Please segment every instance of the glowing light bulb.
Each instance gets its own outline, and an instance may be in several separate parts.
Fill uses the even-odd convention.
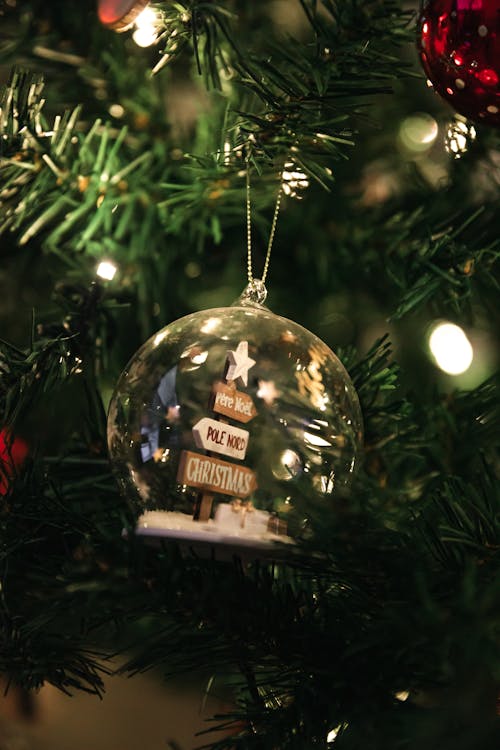
[[[113,279],[117,271],[116,265],[110,261],[101,261],[98,266],[96,270],[97,275],[102,278],[109,281]]]
[[[115,103],[110,105],[109,109],[109,113],[112,117],[119,118],[123,117],[125,113],[123,106],[117,103]]]
[[[452,375],[458,375],[467,371],[471,364],[473,359],[473,349],[471,344],[464,331],[458,326],[448,322],[436,324],[429,335],[429,347],[437,366],[446,373]]]
[[[409,691],[400,691],[396,693],[395,694],[395,698],[400,701],[404,702],[408,699],[410,694]]]
[[[468,149],[470,145],[476,138],[476,131],[474,126],[461,116],[457,115],[448,126],[445,138],[445,150],[456,159],[460,158]]]
[[[292,162],[286,162],[282,174],[282,187],[284,194],[290,197],[300,199],[302,198],[301,191],[305,190],[309,185],[309,181],[307,175],[296,165]]]
[[[147,47],[152,45],[158,40],[158,23],[159,19],[155,11],[151,7],[146,7],[135,20],[135,30],[132,36],[137,45],[141,47]]]
[[[438,134],[438,125],[435,119],[427,113],[417,112],[403,120],[400,129],[399,136],[402,143],[408,151],[419,152],[423,152],[428,150],[432,145]]]

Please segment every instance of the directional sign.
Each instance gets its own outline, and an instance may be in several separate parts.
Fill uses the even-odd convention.
[[[256,475],[253,471],[245,467],[215,458],[215,457],[202,455],[191,451],[182,451],[176,480],[181,484],[202,489],[203,491],[243,498],[249,496],[257,487]]]
[[[207,417],[200,420],[193,426],[193,434],[196,445],[200,448],[232,457],[241,460],[245,458],[249,437],[248,431],[242,429]]]
[[[239,391],[233,386],[219,382],[214,385],[212,394],[213,398],[213,411],[241,422],[245,423],[254,418],[257,414],[252,398],[248,394]]]

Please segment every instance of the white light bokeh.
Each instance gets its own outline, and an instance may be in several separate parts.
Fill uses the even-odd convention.
[[[408,699],[410,694],[409,691],[400,691],[396,693],[395,692],[395,697],[398,701],[403,702],[404,702]]]
[[[458,375],[466,372],[469,368],[472,362],[474,354],[472,346],[464,331],[458,326],[452,323],[446,322],[442,322],[437,324],[433,327],[429,336],[429,348],[437,366],[446,373],[452,375]]]
[[[327,743],[332,743],[337,737],[341,728],[341,725],[338,725],[338,726],[330,731],[327,736]]]
[[[218,318],[212,317],[207,319],[207,320],[200,329],[202,333],[208,334],[213,333],[220,325],[222,321]]]
[[[279,474],[279,478],[286,480],[294,478],[298,474],[299,474],[302,468],[302,463],[298,454],[294,451],[290,449],[286,449],[280,456],[280,462],[283,469]]]
[[[205,363],[208,357],[208,351],[203,351],[201,352],[195,353],[191,358],[192,363],[200,365],[201,364]]]
[[[158,23],[159,19],[156,12],[151,7],[146,7],[135,20],[135,29],[132,36],[136,44],[141,47],[147,47],[152,45],[158,40]]]
[[[296,165],[292,162],[286,162],[282,174],[282,187],[284,194],[290,197],[300,199],[302,198],[301,191],[304,191],[309,185],[309,181],[307,175]]]
[[[117,103],[112,103],[114,104],[111,104],[108,111],[111,116],[116,118],[120,118],[124,116],[125,112],[123,106]]]
[[[460,158],[462,154],[466,153],[470,145],[476,139],[476,130],[473,124],[469,123],[465,118],[457,115],[449,124],[447,130],[445,140],[445,150],[456,159]]]
[[[109,281],[113,279],[117,271],[116,265],[110,261],[101,261],[97,267],[96,272],[97,275],[102,278]]]
[[[404,147],[409,151],[422,153],[430,149],[438,134],[438,125],[435,119],[429,113],[416,112],[403,120],[400,127],[399,136]]]
[[[258,383],[259,386],[256,394],[258,398],[262,399],[270,407],[281,394],[276,387],[274,381],[259,380]]]

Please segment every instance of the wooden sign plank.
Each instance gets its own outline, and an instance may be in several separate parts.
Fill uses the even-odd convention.
[[[212,393],[212,398],[213,402],[212,407],[213,411],[236,420],[244,423],[248,422],[256,416],[257,412],[252,399],[248,394],[239,391],[233,386],[219,382],[214,385]]]
[[[192,429],[195,442],[198,448],[226,455],[241,460],[245,458],[249,437],[248,431],[235,426],[206,417],[199,420]]]
[[[243,498],[248,496],[257,489],[256,474],[246,467],[231,463],[211,456],[207,456],[185,450],[181,454],[177,476],[177,481],[181,484],[198,488],[211,493],[228,495]]]

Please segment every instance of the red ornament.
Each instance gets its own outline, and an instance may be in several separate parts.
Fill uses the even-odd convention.
[[[22,465],[28,453],[28,444],[23,440],[17,437],[13,437],[5,430],[0,430],[0,495],[6,495],[9,488],[9,479],[15,474],[15,470]]]
[[[101,23],[110,28],[120,32],[127,30],[133,23],[136,18],[144,9],[148,5],[150,0],[98,0],[98,16]]]
[[[453,105],[456,111],[473,120],[500,126],[500,0],[426,0],[419,21],[419,50],[425,72],[439,94]]]

